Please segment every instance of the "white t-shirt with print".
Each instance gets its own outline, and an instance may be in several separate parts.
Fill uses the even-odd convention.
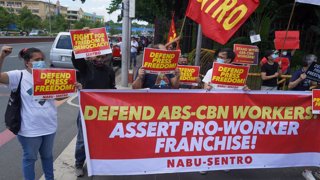
[[[22,121],[20,130],[18,134],[22,136],[29,137],[34,137],[46,135],[51,134],[56,132],[57,128],[57,109],[55,105],[54,100],[34,100],[32,94],[33,96],[32,83],[32,74],[25,70],[15,70],[7,72],[9,79],[9,89],[13,90],[17,89],[21,75],[21,72],[23,72],[23,77],[21,83],[21,97],[22,101],[21,112]]]
[[[131,41],[131,51],[132,53],[137,52],[138,44],[138,42],[136,41]]]

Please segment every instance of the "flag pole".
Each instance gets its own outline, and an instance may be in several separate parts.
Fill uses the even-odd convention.
[[[292,19],[296,4],[296,0],[294,0],[294,2],[291,12],[289,20],[287,27],[285,36],[281,51],[284,49],[285,44],[287,37],[288,33],[291,23]],[[281,52],[279,56],[281,57]]]
[[[185,24],[186,16],[187,15],[185,15],[182,25],[179,35],[180,37],[182,35],[183,29]]]

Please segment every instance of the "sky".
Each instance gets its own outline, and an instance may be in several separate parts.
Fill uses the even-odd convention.
[[[86,0],[86,2],[82,4],[80,0],[74,0],[76,1],[70,0],[59,0],[61,5],[64,6],[68,7],[72,9],[77,9],[81,8],[86,12],[90,13],[94,13],[94,12],[98,15],[103,15],[105,19],[105,21],[109,21],[111,19],[116,23],[118,15],[122,12],[119,10],[111,14],[108,14],[106,8],[110,6],[111,0]],[[50,0],[52,4],[53,3],[56,3],[57,0]],[[45,0],[43,0],[48,2],[49,0]]]
[[[118,15],[122,14],[121,13],[120,9],[116,11],[111,14],[108,14],[106,8],[108,8],[111,3],[111,0],[86,0],[86,2],[82,4],[80,0],[74,0],[76,1],[70,0],[59,0],[61,5],[64,6],[68,7],[72,9],[77,9],[81,8],[86,12],[90,13],[94,13],[94,12],[98,15],[103,15],[106,22],[107,21],[111,20],[117,23]],[[138,21],[140,22],[134,21],[135,22],[139,23],[137,24],[142,24],[146,25],[147,23],[148,22]],[[50,2],[55,4],[57,0],[50,0],[50,1]],[[43,0],[48,2],[49,0]]]

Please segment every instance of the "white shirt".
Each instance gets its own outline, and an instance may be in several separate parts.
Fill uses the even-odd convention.
[[[131,51],[132,53],[137,52],[138,44],[138,42],[136,41],[131,41]]]
[[[213,68],[212,70],[212,68],[208,70],[202,81],[205,83],[210,84],[212,79]]]
[[[32,95],[33,93],[32,86],[33,88],[32,74],[25,70],[15,70],[7,72],[9,79],[9,88],[14,91],[18,86],[21,75],[21,72],[23,72],[23,77],[21,83],[21,97],[22,101],[21,112],[22,121],[20,130],[18,134],[22,136],[29,137],[36,137],[51,134],[56,132],[57,128],[57,109],[54,103],[54,99],[48,100],[34,100]]]

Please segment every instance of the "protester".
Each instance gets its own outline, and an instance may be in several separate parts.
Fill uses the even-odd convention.
[[[19,53],[19,57],[24,60],[25,70],[14,70],[6,72],[1,72],[0,79],[0,83],[8,84],[10,89],[13,90],[17,89],[22,74],[21,85],[21,126],[17,136],[23,150],[23,158],[22,163],[23,175],[25,180],[35,180],[35,162],[36,162],[38,153],[40,154],[43,172],[46,180],[54,180],[53,165],[53,157],[52,153],[55,135],[57,128],[57,110],[53,99],[45,100],[37,100],[33,99],[33,93],[32,89],[33,85],[32,80],[32,69],[36,69],[47,68],[44,59],[44,54],[38,48],[24,48]],[[0,54],[0,71],[5,59],[12,51],[12,47],[8,46],[2,46]],[[81,85],[77,83],[76,86],[80,89]]]
[[[266,50],[265,52],[265,56],[263,56],[267,59],[267,63],[263,64],[261,68],[261,75],[262,83],[261,90],[277,90],[277,84],[279,75],[280,77],[280,72],[279,65],[276,61],[275,63],[274,60],[276,57],[276,56],[272,50]]]
[[[196,89],[200,87],[201,85],[200,86],[201,80],[199,76],[196,80],[198,84],[197,86],[184,84],[180,84],[179,88],[182,89]],[[187,54],[183,54],[185,55],[180,55],[178,62],[178,65],[188,65],[188,58]]]
[[[147,88],[154,89],[175,89],[179,88],[180,82],[180,72],[179,68],[176,68],[173,74],[166,74],[162,73],[154,74],[146,73],[142,66],[137,70],[137,74],[136,78],[132,84],[132,88],[135,89]],[[162,44],[157,44],[153,46],[154,47],[152,48],[165,50],[167,48]]]
[[[92,57],[87,58],[87,60],[83,59],[84,58],[79,59],[75,59],[74,53],[72,53],[72,61],[73,65],[79,72],[79,77],[84,89],[116,89],[115,84],[115,73],[113,70],[113,68],[107,65],[110,58],[111,58],[111,54],[109,55],[103,55]],[[75,173],[78,178],[84,175],[83,168],[86,157],[85,152],[83,136],[80,113],[78,114],[77,120],[77,124],[78,130],[76,146],[75,151]]]
[[[288,87],[289,89],[299,91],[305,91],[310,90],[311,86],[316,86],[317,84],[317,83],[310,80],[306,79],[306,72],[309,67],[313,62],[317,62],[317,57],[311,53],[303,58],[302,64],[302,68],[294,72],[290,80]]]
[[[225,49],[218,50],[216,53],[216,62],[221,63],[231,64],[233,61],[235,57],[235,53],[229,48],[223,48]],[[212,77],[213,69],[214,68],[212,68],[208,70],[202,81],[203,83],[204,81],[204,89],[211,90],[212,88],[212,86],[210,85]],[[248,87],[246,86],[242,89],[247,90],[248,90]]]
[[[136,61],[138,60],[136,60],[138,49],[139,44],[138,43],[134,37],[132,37],[131,40],[131,48],[130,53],[131,51],[130,58],[130,68],[132,68],[132,60],[135,68],[136,66]]]

